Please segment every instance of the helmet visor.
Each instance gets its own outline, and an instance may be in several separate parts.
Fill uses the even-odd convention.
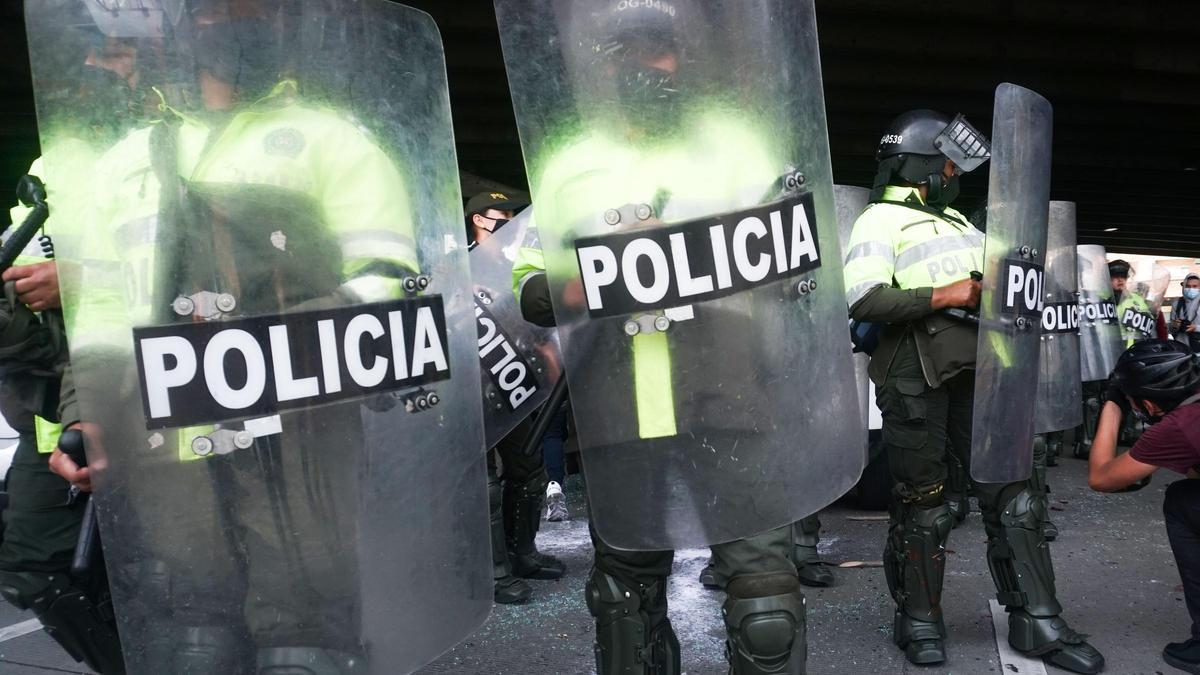
[[[934,145],[948,158],[953,161],[958,170],[964,173],[972,172],[990,158],[990,145],[988,139],[971,125],[960,112],[951,122],[934,140]]]

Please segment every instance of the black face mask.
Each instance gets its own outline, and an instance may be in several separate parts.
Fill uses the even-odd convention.
[[[960,187],[958,174],[947,178],[940,174],[931,175],[928,185],[928,193],[927,204],[936,207],[946,207],[953,203],[959,194]]]
[[[1135,402],[1131,407],[1131,411],[1135,418],[1144,424],[1154,425],[1163,419],[1163,415],[1152,415],[1144,409],[1142,404]]]
[[[637,126],[655,132],[676,127],[681,115],[682,102],[675,75],[668,71],[644,65],[633,60],[627,60],[620,68],[617,74],[618,94],[627,119]]]
[[[501,228],[511,220],[508,219],[496,218],[498,219],[493,219],[494,223],[493,227],[489,230],[493,233],[497,232]]]
[[[199,27],[196,32],[195,45],[196,68],[206,71],[218,80],[234,85],[243,98],[247,98],[264,95],[275,82],[279,75],[278,51],[274,32],[266,20],[259,18],[239,18]]]

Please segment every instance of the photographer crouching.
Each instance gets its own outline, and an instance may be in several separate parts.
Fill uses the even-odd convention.
[[[1089,460],[1089,484],[1092,489],[1104,492],[1118,491],[1137,483],[1160,468],[1167,468],[1194,480],[1180,480],[1167,487],[1163,508],[1168,538],[1181,576],[1187,608],[1193,622],[1190,638],[1183,642],[1170,643],[1164,648],[1163,657],[1168,664],[1190,673],[1200,673],[1200,479],[1200,447],[1200,358],[1183,342],[1171,340],[1147,340],[1136,343],[1121,355],[1111,376]],[[1128,453],[1117,456],[1117,439],[1123,411],[1151,425]]]

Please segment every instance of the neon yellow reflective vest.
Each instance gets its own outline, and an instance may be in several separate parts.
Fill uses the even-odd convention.
[[[278,187],[313,199],[341,249],[343,287],[364,303],[388,299],[399,296],[401,279],[380,269],[418,270],[413,220],[405,182],[394,161],[357,124],[333,111],[305,105],[294,97],[294,83],[283,82],[267,97],[234,113],[216,134],[204,121],[163,106],[178,126],[177,155],[178,174],[187,182],[226,186],[249,185]],[[95,219],[86,248],[85,273],[93,275],[94,285],[85,276],[77,316],[67,318],[76,351],[96,346],[129,348],[132,327],[151,324],[160,186],[151,163],[150,139],[153,126],[136,130],[108,151],[96,164]],[[190,440],[212,431],[211,426],[179,429],[178,444],[180,459],[195,459]]]
[[[518,298],[525,283],[534,275],[546,271],[546,261],[538,237],[561,236],[585,219],[598,219],[606,210],[630,204],[652,205],[658,220],[673,222],[725,212],[760,203],[785,168],[782,162],[772,158],[761,138],[730,117],[712,114],[696,122],[694,129],[670,141],[641,145],[595,133],[555,151],[531,185],[536,233],[528,236],[513,265],[513,285]],[[669,337],[665,332],[633,336],[633,386],[640,438],[668,437],[678,434],[674,404]],[[572,258],[554,262],[556,268],[578,276],[577,262]]]
[[[945,209],[945,217],[898,205],[873,202],[856,220],[844,257],[844,275],[848,305],[852,306],[875,286],[882,285],[906,289],[942,287],[969,277],[971,271],[982,271],[984,234],[974,227],[966,217],[952,208]],[[919,191],[912,187],[885,186],[883,200],[901,202],[914,199],[917,205],[923,205]]]
[[[1126,312],[1130,311],[1134,314],[1149,318],[1151,325],[1158,319],[1150,311],[1148,303],[1141,295],[1128,290],[1122,293],[1121,299],[1116,308],[1117,314],[1125,341],[1126,347],[1132,346],[1134,342],[1151,338],[1155,336],[1153,332],[1148,335],[1137,329],[1131,324],[1127,324],[1125,318]]]

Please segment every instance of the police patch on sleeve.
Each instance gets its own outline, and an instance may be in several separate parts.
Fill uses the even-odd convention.
[[[816,269],[821,263],[812,194],[805,193],[741,211],[668,225],[576,239],[575,247],[589,314],[595,318],[677,307],[714,299],[749,290]]]
[[[221,422],[304,408],[450,379],[449,354],[443,303],[439,294],[350,307],[222,321],[136,328],[133,334],[147,430]]]
[[[301,153],[305,146],[306,142],[302,133],[294,128],[287,127],[276,129],[267,134],[264,140],[264,152],[269,155],[274,155],[295,158]]]

